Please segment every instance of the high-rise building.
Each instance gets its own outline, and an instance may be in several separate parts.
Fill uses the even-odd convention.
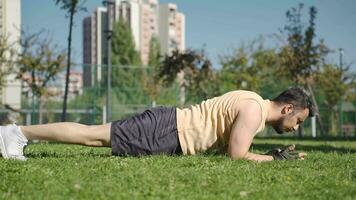
[[[177,6],[174,4],[163,4],[165,5],[160,5],[159,10],[159,35],[159,39],[161,47],[161,53],[165,53],[170,52],[175,49],[185,49],[185,16],[177,11]]]
[[[6,39],[8,44],[12,46],[16,51],[20,51],[20,45],[17,43],[21,36],[21,0],[0,0],[0,36]],[[21,105],[21,82],[15,79],[15,74],[10,74],[5,77],[5,81],[3,87],[0,87],[0,103],[4,105],[6,104],[12,107],[12,108],[19,109]],[[6,71],[10,71],[9,67],[17,67],[15,66],[11,66],[1,65],[1,70]]]
[[[107,43],[105,30],[107,25],[107,9],[103,7],[97,7],[93,14],[91,16],[87,17],[83,20],[83,58],[84,68],[83,72],[84,80],[84,86],[92,85],[94,80],[101,80],[102,65],[106,63],[107,55]]]
[[[149,60],[150,41],[153,36],[157,38],[160,43],[162,55],[168,54],[174,49],[178,49],[182,51],[185,49],[185,18],[183,14],[179,12],[175,4],[159,4],[157,0],[114,0],[114,6],[110,6],[110,22],[114,23],[120,20],[125,20],[130,26],[135,44],[135,48],[139,53],[142,62],[145,66]],[[107,38],[106,34],[107,24],[107,9],[104,7],[97,7],[93,14],[83,20],[83,62],[85,65],[83,72],[84,80],[84,86],[88,86],[93,85],[95,81],[101,80],[101,70],[102,64],[107,64]]]

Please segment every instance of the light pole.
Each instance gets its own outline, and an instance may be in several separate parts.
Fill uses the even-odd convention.
[[[114,5],[115,5],[115,1],[109,0],[105,0],[104,2],[103,0],[103,5],[107,7],[107,23],[105,32],[107,35],[107,85],[106,104],[106,120],[108,123],[111,119],[111,111],[110,107],[111,103],[111,70],[112,66],[111,59],[111,43],[112,31],[111,12],[111,6]]]
[[[343,68],[343,59],[344,49],[343,48],[339,48],[339,69],[342,70]]]
[[[340,96],[339,109],[339,122],[340,130],[341,134],[345,134],[343,132],[343,113],[342,109],[343,110],[342,106],[343,102],[343,98],[344,97]],[[342,78],[343,62],[343,56],[344,52],[343,48],[339,48],[339,63],[340,77],[341,81],[340,79],[341,82],[343,77]]]

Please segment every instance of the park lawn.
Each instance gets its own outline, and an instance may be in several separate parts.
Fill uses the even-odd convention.
[[[356,199],[356,141],[332,141],[324,140],[320,141],[287,139],[264,139],[260,138],[254,140],[252,151],[259,153],[264,152],[273,147],[294,143],[297,144],[297,149],[303,149],[308,155],[305,161],[277,161],[265,163],[257,163],[243,160],[233,161],[223,155],[171,156],[122,157],[111,157],[109,148],[93,148],[61,144],[31,144],[25,151],[29,159],[25,162],[0,159],[0,199],[240,199]]]

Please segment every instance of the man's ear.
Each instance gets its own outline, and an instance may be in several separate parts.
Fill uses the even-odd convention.
[[[282,114],[289,114],[293,112],[294,108],[293,104],[285,104],[282,110]]]

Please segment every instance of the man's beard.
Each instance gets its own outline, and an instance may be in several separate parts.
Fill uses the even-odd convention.
[[[285,118],[286,117],[282,117],[274,124],[272,125],[274,126],[272,126],[275,131],[279,134],[283,134],[284,133],[283,122]]]

